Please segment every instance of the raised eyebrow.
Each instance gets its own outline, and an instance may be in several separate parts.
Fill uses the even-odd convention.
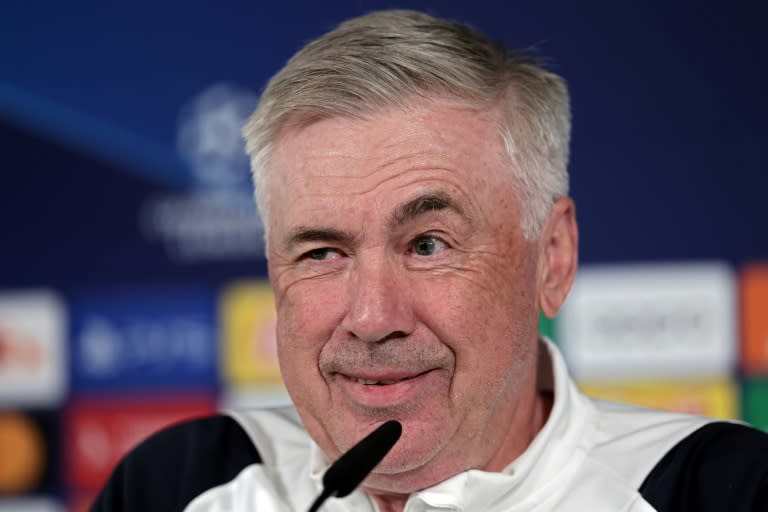
[[[390,220],[390,225],[395,226],[400,226],[426,213],[434,211],[449,209],[463,215],[464,211],[454,198],[442,191],[436,191],[423,194],[399,206],[394,212]]]
[[[291,248],[299,244],[309,242],[334,242],[338,243],[350,241],[352,237],[347,233],[338,229],[307,226],[300,226],[291,232],[285,239],[285,247]]]

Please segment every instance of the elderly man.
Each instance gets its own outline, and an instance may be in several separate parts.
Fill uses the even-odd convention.
[[[305,47],[271,80],[245,130],[260,210],[267,229],[269,272],[277,303],[279,364],[295,408],[242,412],[183,424],[150,438],[121,463],[94,506],[94,510],[305,511],[321,491],[321,476],[330,463],[382,423],[395,418],[402,426],[402,437],[355,493],[326,503],[327,511],[403,510],[540,511],[768,510],[768,436],[743,426],[592,401],[575,390],[556,347],[538,337],[538,314],[555,315],[568,294],[577,266],[577,231],[573,201],[568,196],[569,103],[564,82],[525,56],[505,49],[465,26],[413,12],[389,10],[353,19]]]

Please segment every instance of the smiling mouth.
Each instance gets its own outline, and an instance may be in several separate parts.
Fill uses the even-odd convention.
[[[350,377],[346,377],[349,379],[359,384],[368,385],[375,385],[379,386],[388,385],[394,384],[408,379],[408,378],[392,380],[372,380],[360,378]]]
[[[435,370],[427,370],[419,373],[414,373],[402,371],[380,371],[363,374],[351,375],[343,373],[336,373],[338,390],[352,409],[363,411],[364,415],[372,414],[372,411],[381,411],[386,410],[392,412],[391,408],[411,403],[419,403],[425,396],[424,391],[437,385],[434,380],[428,377]]]
[[[366,386],[390,386],[394,384],[397,384],[418,378],[425,374],[429,373],[433,370],[425,370],[425,371],[408,375],[388,376],[390,378],[380,378],[378,379],[374,378],[356,377],[353,375],[348,375],[344,373],[340,373],[340,375],[349,381]]]
[[[421,376],[429,372],[427,371],[416,374],[391,378],[378,378],[380,379],[371,378],[357,377],[345,374],[340,374],[347,380],[361,385],[372,386],[384,386],[397,384],[411,380]]]

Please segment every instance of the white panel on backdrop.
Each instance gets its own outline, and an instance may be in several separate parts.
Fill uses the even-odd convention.
[[[230,387],[224,391],[219,402],[219,408],[222,410],[237,410],[274,407],[290,405],[291,403],[290,397],[284,387],[252,386],[248,387]]]
[[[62,301],[53,292],[41,291],[0,293],[0,404],[28,406],[58,406],[66,390],[66,335],[65,310]]]
[[[733,272],[727,265],[718,263],[677,263],[598,266],[586,266],[579,271],[574,286],[559,318],[558,337],[574,374],[579,379],[724,376],[732,373],[738,344],[735,317],[735,288]]]
[[[52,500],[41,498],[0,498],[0,512],[64,512],[64,508]]]

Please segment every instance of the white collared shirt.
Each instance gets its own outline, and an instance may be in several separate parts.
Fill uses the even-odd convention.
[[[694,416],[653,411],[614,403],[591,400],[580,393],[568,375],[564,362],[556,346],[544,339],[545,355],[540,373],[551,378],[541,379],[540,388],[554,391],[554,404],[547,422],[524,453],[500,472],[469,470],[410,496],[403,511],[568,512],[645,512],[654,510],[639,494],[638,489],[647,475],[664,455],[679,441],[711,420]],[[310,439],[292,407],[266,410],[229,413],[246,432],[259,451],[263,463],[247,466],[233,481],[207,490],[189,503],[185,512],[269,512],[306,511],[322,489],[321,479],[328,463],[317,445]],[[323,507],[324,512],[379,511],[372,498],[359,489],[343,499],[329,499]]]

